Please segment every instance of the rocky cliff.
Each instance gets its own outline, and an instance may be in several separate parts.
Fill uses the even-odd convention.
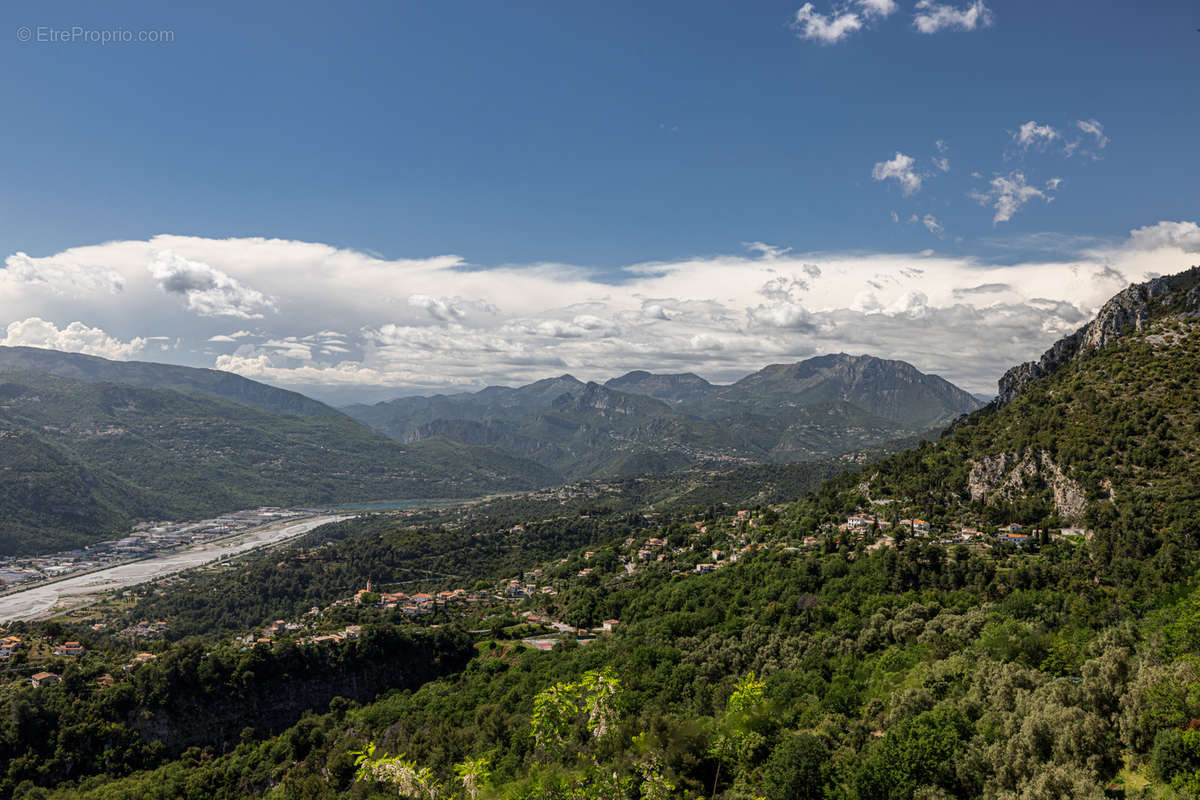
[[[1008,404],[1033,381],[1048,375],[1080,354],[1102,348],[1129,330],[1141,330],[1154,313],[1167,310],[1191,313],[1200,312],[1200,267],[1193,268],[1175,275],[1155,278],[1144,283],[1132,285],[1106,302],[1092,321],[1072,334],[1058,341],[1036,361],[1027,362],[1010,369],[1000,378],[998,394],[989,407],[999,408]]]

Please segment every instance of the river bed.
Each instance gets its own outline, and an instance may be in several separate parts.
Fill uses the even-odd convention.
[[[159,578],[177,572],[211,563],[225,557],[237,555],[262,546],[276,544],[306,533],[324,524],[351,518],[351,514],[319,516],[301,520],[275,523],[236,535],[175,550],[135,562],[122,564],[50,583],[33,586],[28,589],[0,597],[0,620],[31,620],[49,618],[65,611],[94,603],[105,593]]]

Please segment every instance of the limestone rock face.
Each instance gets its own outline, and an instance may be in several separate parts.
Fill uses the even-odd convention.
[[[1178,293],[1181,301],[1179,311],[1194,312],[1200,310],[1200,267],[1194,267],[1177,275],[1158,277],[1144,283],[1132,285],[1115,296],[1104,305],[1092,321],[1072,334],[1060,340],[1047,350],[1038,361],[1027,362],[1008,370],[999,382],[998,395],[991,405],[996,408],[1006,405],[1022,392],[1032,381],[1044,377],[1084,352],[1104,347],[1129,330],[1141,330],[1150,319],[1156,301]]]
[[[1065,520],[1076,521],[1082,518],[1087,506],[1086,494],[1082,486],[1068,477],[1047,451],[1042,450],[1022,454],[1006,452],[985,456],[973,462],[967,481],[968,494],[973,501],[1013,500],[1025,494],[1027,490],[1042,484],[1050,488],[1057,512]]]

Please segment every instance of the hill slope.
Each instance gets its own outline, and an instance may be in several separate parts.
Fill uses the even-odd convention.
[[[210,396],[108,383],[92,383],[27,372],[0,375],[0,553],[42,552],[105,537],[135,519],[195,517],[258,505],[304,505],[408,497],[460,497],[546,485],[554,476],[535,464],[490,450],[438,439],[402,446],[337,412],[311,416],[277,414]]]
[[[58,376],[88,383],[108,382],[153,389],[167,389],[185,392],[199,392],[254,406],[271,412],[313,416],[339,413],[326,405],[301,394],[254,381],[229,372],[139,361],[115,361],[93,356],[39,348],[0,346],[0,372],[32,372]]]
[[[1142,570],[1146,558],[1174,558],[1200,543],[1200,326],[1200,267],[1129,288],[1104,306],[1095,320],[1055,345],[1040,360],[1010,370],[1001,381],[997,401],[954,426],[938,443],[884,459],[861,473],[833,480],[809,508],[867,507],[889,499],[889,515],[919,514],[942,526],[1015,523],[1051,528],[1076,525],[1094,529],[1097,552],[1104,561],[1120,561],[1126,569]]]

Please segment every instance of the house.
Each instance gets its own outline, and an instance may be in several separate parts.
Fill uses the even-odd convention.
[[[31,676],[31,683],[35,688],[47,685],[53,685],[61,683],[61,677],[54,673],[48,672],[39,672]]]
[[[54,656],[73,657],[82,656],[85,652],[85,648],[77,641],[69,641],[58,647],[53,650]]]
[[[712,563],[702,563],[695,566],[694,571],[697,574],[704,574],[713,572],[717,566]]]
[[[362,625],[349,625],[342,632],[346,639],[357,639],[361,636],[362,630]]]
[[[156,655],[146,652],[142,652],[135,655],[131,662],[123,667],[124,671],[128,673],[143,664],[156,659]],[[243,641],[242,638],[236,641]]]
[[[619,620],[611,619],[607,619],[609,620],[604,620],[601,626],[601,630],[606,632],[610,632],[621,623]]]
[[[7,636],[0,640],[0,660],[6,661],[12,658],[20,647],[21,639],[15,636]]]

